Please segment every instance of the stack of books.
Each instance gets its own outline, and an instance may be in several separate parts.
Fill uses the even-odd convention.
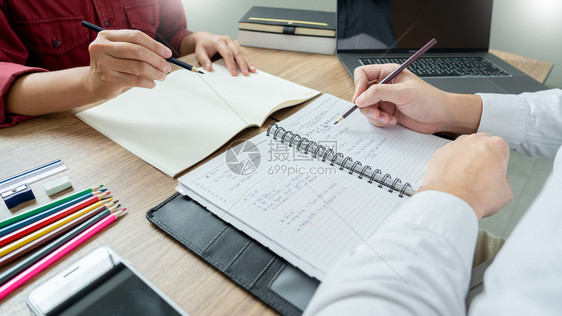
[[[336,47],[336,16],[334,12],[289,9],[268,7],[263,7],[253,6],[242,18],[239,22],[239,26],[238,41],[240,45],[266,48],[325,54],[334,54]]]

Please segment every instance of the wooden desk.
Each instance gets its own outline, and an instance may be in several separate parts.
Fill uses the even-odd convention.
[[[0,315],[26,315],[31,313],[24,303],[30,291],[48,278],[58,273],[99,246],[110,246],[130,262],[187,312],[193,315],[225,314],[232,315],[273,315],[273,311],[163,233],[156,229],[145,217],[145,212],[174,193],[177,181],[168,177],[150,165],[102,135],[75,117],[73,112],[65,112],[36,118],[11,128],[0,130],[0,180],[50,161],[62,159],[69,169],[57,176],[68,175],[75,191],[99,184],[105,185],[130,213],[22,286],[0,302]],[[243,48],[245,53],[259,69],[320,91],[330,93],[341,98],[351,99],[354,89],[353,82],[335,56],[318,55],[250,48]],[[0,218],[6,218],[16,211],[33,207],[51,201],[41,186],[46,182],[58,177],[54,176],[30,185],[38,199],[11,211],[2,203],[0,207]],[[266,129],[253,128],[240,133],[237,138],[248,138]],[[274,113],[273,117],[280,119],[298,110],[301,106]],[[195,59],[191,56],[185,59],[193,63]],[[263,126],[267,126],[275,121],[270,119]]]
[[[552,69],[554,65],[551,63],[538,60],[513,54],[492,49],[488,49],[490,53],[495,55],[518,69],[543,84]]]

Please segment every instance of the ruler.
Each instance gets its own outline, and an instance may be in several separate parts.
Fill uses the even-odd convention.
[[[26,184],[30,184],[40,180],[68,169],[66,165],[60,159],[24,172],[17,175],[4,180],[0,181],[0,193],[13,190],[21,185]]]

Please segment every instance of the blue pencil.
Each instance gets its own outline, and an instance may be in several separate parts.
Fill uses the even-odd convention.
[[[0,274],[0,285],[5,283],[19,273],[43,258],[79,234],[95,224],[105,217],[111,214],[110,210],[106,209],[104,210],[80,225],[40,249]]]
[[[77,197],[62,204],[56,206],[34,215],[0,228],[0,237],[4,236],[19,229],[37,221],[48,216],[66,208],[84,200],[93,196],[95,194],[92,192],[87,194]],[[104,191],[107,189],[103,189],[99,191]]]

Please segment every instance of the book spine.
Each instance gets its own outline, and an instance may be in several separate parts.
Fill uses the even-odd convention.
[[[336,39],[328,37],[294,35],[274,33],[254,31],[239,30],[238,37],[238,41],[240,45],[245,46],[285,50],[333,55],[335,53],[336,45]]]
[[[322,162],[326,162],[333,166],[338,165],[341,171],[347,170],[350,175],[357,175],[359,179],[365,179],[370,183],[377,183],[379,188],[386,187],[389,192],[398,192],[399,197],[412,196],[415,192],[411,185],[407,182],[403,183],[400,178],[393,178],[389,173],[384,173],[379,169],[373,169],[368,165],[363,166],[360,161],[355,161],[350,157],[326,147],[299,135],[291,131],[288,131],[276,124],[272,124],[268,128],[266,135],[283,143],[287,142],[288,146],[292,147],[296,147],[296,150],[305,154],[311,154],[313,158],[319,158]]]

